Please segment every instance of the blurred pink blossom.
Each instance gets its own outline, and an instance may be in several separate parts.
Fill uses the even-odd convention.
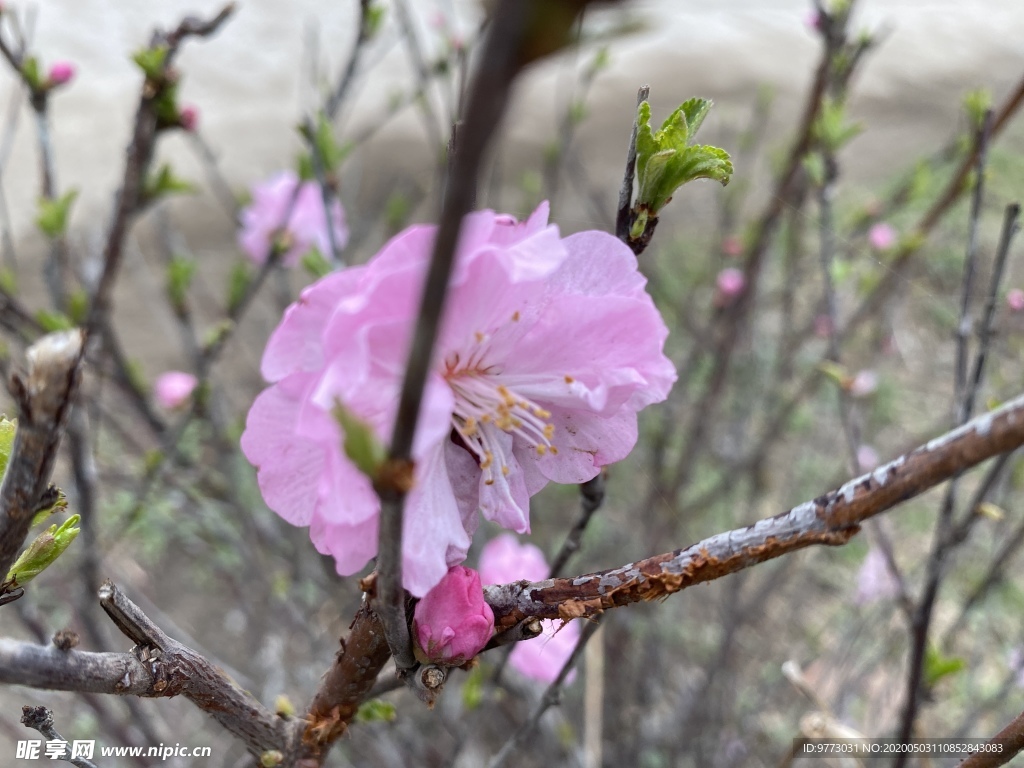
[[[491,607],[485,602],[479,573],[465,566],[454,566],[416,605],[413,625],[421,660],[455,666],[463,664],[478,654],[487,643],[494,631],[494,617]]]
[[[545,619],[541,621],[543,633],[534,639],[517,642],[509,657],[509,664],[521,674],[531,679],[547,683],[553,682],[571,655],[579,640],[580,630],[577,622],[573,621],[563,625],[562,621]],[[566,677],[566,682],[571,684],[575,680],[576,672],[574,668]]]
[[[746,284],[745,276],[741,270],[731,267],[721,270],[716,279],[716,291],[714,301],[715,306],[721,308],[731,305],[744,289]]]
[[[580,631],[575,622],[567,624],[559,630],[562,622],[553,620],[542,620],[542,634],[534,639],[517,642],[509,658],[509,663],[519,672],[525,676],[538,681],[550,683],[556,678],[578,642]],[[541,551],[531,544],[521,544],[510,534],[503,534],[488,542],[480,553],[480,573],[484,583],[491,584],[511,583],[522,580],[539,581],[548,578],[549,567]],[[566,678],[571,683],[575,676],[575,669]]]
[[[549,577],[549,567],[541,550],[533,544],[526,543],[520,544],[514,535],[506,533],[493,538],[482,548],[480,556],[480,576],[484,584],[504,584],[521,580],[540,581]]]
[[[52,64],[48,72],[47,79],[50,84],[54,86],[62,85],[70,81],[74,76],[76,72],[76,68],[73,63],[66,61],[59,61]]]
[[[742,255],[744,246],[740,237],[733,235],[725,237],[721,246],[723,255],[731,257]]]
[[[860,446],[857,451],[857,461],[860,472],[869,472],[875,469],[880,463],[880,458],[876,450],[871,446],[866,444]]]
[[[1014,312],[1019,312],[1024,311],[1024,290],[1018,288],[1014,288],[1009,291],[1006,298],[1007,305],[1010,310]]]
[[[199,112],[197,107],[193,105],[187,105],[180,110],[179,117],[181,127],[185,130],[190,132],[195,130],[198,124]]]
[[[154,393],[158,404],[162,407],[169,410],[180,407],[189,400],[198,382],[194,375],[180,371],[168,371],[157,376],[154,386]]]
[[[880,222],[873,225],[870,229],[867,236],[870,246],[874,249],[880,251],[888,250],[897,242],[897,232],[892,226],[884,222]]]
[[[847,389],[850,395],[855,398],[863,398],[874,394],[878,388],[878,375],[873,371],[868,369],[864,369],[857,372],[850,381]]]
[[[830,317],[825,314],[818,314],[814,320],[814,332],[817,337],[826,339],[831,336],[833,325]]]
[[[871,546],[857,574],[857,589],[855,601],[858,605],[895,597],[899,594],[899,582],[896,576],[891,570],[884,554],[881,549]]]
[[[1015,683],[1018,688],[1024,688],[1024,649],[1020,646],[1016,646],[1009,651],[1007,655],[1007,663],[1011,671],[1015,673]]]
[[[814,31],[820,29],[821,21],[821,17],[820,12],[814,9],[810,9],[806,14],[804,18],[804,24],[807,29]]]
[[[405,506],[403,585],[417,597],[426,594],[452,566],[464,562],[479,514],[521,534],[529,531],[529,499],[550,481],[575,484],[595,477],[605,465],[624,459],[637,441],[637,411],[666,397],[677,375],[662,350],[668,332],[646,289],[630,247],[605,232],[587,231],[563,239],[549,222],[546,202],[525,223],[487,210],[471,214],[464,221],[434,366],[426,385],[413,451],[415,478]],[[291,524],[309,526],[311,538],[320,551],[334,556],[340,574],[356,574],[377,552],[379,501],[370,482],[342,452],[342,435],[331,411],[339,400],[386,442],[392,433],[403,375],[436,227],[415,225],[396,236],[367,264],[333,273],[306,289],[271,336],[262,360],[262,374],[273,383],[253,404],[241,442],[244,454],[258,469],[258,481],[266,503]]]
[[[312,247],[318,248],[323,255],[330,255],[331,243],[322,191],[317,183],[312,181],[301,182],[295,173],[289,170],[279,173],[267,181],[252,188],[252,203],[241,212],[242,225],[238,235],[238,244],[254,263],[263,264],[270,254],[276,238],[281,238],[286,249],[280,261],[286,266],[295,266]],[[330,206],[335,245],[340,249],[347,243],[349,234],[340,202],[335,197]]]

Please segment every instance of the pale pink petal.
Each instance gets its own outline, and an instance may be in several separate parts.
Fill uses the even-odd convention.
[[[459,507],[449,480],[444,460],[444,451],[440,448],[426,455],[417,463],[415,485],[407,498],[403,532],[403,583],[414,596],[423,596],[447,573],[449,566],[465,560],[471,540],[463,525]]]
[[[531,679],[546,683],[550,683],[554,681],[571,655],[579,640],[580,631],[575,621],[562,626],[560,621],[542,620],[543,634],[531,640],[517,642],[509,658],[509,664],[521,674]],[[566,677],[566,682],[571,684],[575,678],[575,669]]]
[[[495,446],[499,451],[494,458],[496,469],[488,479],[480,472],[479,491],[479,504],[481,513],[484,517],[518,533],[528,533],[530,529],[529,516],[529,496],[524,478],[517,458],[513,453],[513,436],[507,433],[492,427],[489,430],[492,436],[491,445]]]
[[[315,371],[324,366],[322,335],[339,301],[356,287],[365,271],[365,267],[356,267],[332,273],[303,290],[298,301],[287,308],[281,322],[270,337],[262,359],[261,372],[266,381],[274,382],[296,371]]]
[[[541,550],[533,544],[521,543],[512,534],[501,534],[490,541],[481,549],[479,570],[482,582],[486,584],[504,584],[525,580],[533,582],[548,579],[549,567]]]
[[[295,435],[295,426],[302,403],[304,379],[298,378],[270,387],[257,397],[247,417],[246,428],[241,438],[241,448],[247,459],[256,467],[258,482],[264,499],[269,507],[290,523],[297,526],[309,525],[317,502],[317,489],[324,462],[323,449],[318,445]]]

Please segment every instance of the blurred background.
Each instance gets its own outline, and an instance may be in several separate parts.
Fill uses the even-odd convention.
[[[730,151],[737,171],[729,188],[699,181],[677,193],[640,265],[673,333],[668,347],[682,374],[672,400],[643,414],[641,443],[633,457],[608,471],[608,496],[567,571],[582,573],[639,559],[787,509],[951,427],[953,362],[969,216],[963,199],[921,227],[971,147],[980,112],[1006,103],[1024,78],[1024,5],[1014,0],[857,2],[848,39],[872,40],[843,90],[844,120],[861,129],[833,153],[838,176],[826,182],[804,157],[766,248],[753,314],[725,349],[729,306],[715,280],[728,268],[743,270],[760,237],[756,223],[775,198],[823,48],[812,5],[794,0],[638,1],[588,10],[575,46],[532,67],[521,79],[481,187],[481,204],[524,217],[544,198],[563,232],[613,228],[616,202],[638,86],[648,83],[655,124],[692,95],[715,101],[699,139]],[[91,446],[100,496],[88,544],[71,549],[0,622],[3,635],[34,639],[71,625],[89,650],[127,649],[89,596],[95,576],[112,578],[171,636],[206,653],[269,706],[281,695],[303,709],[359,601],[356,579],[339,579],[307,539],[266,510],[236,443],[248,406],[262,387],[257,360],[283,309],[314,276],[301,268],[273,272],[209,372],[197,371],[191,344],[219,328],[246,260],[236,244],[237,216],[253,185],[295,164],[305,145],[295,126],[315,111],[350,57],[360,12],[355,0],[245,0],[215,38],[186,43],[179,58],[181,103],[197,107],[198,129],[161,138],[157,157],[198,189],[151,206],[131,231],[112,318],[134,400],[101,360],[86,373]],[[843,549],[803,552],[655,604],[614,610],[589,649],[585,667],[515,765],[728,766],[785,764],[793,739],[809,733],[808,714],[866,735],[888,736],[899,727],[910,660],[908,621],[925,583],[941,490],[891,513]],[[476,1],[383,4],[383,26],[368,43],[331,131],[346,153],[335,177],[351,232],[344,261],[359,264],[405,224],[436,218],[446,142],[484,13]],[[969,530],[944,575],[924,663],[927,693],[916,730],[927,737],[990,736],[1024,708],[1024,601],[1018,555],[1024,536],[1021,464],[1011,457],[979,487],[977,471],[960,488],[957,511]],[[11,3],[42,62],[73,61],[76,77],[51,99],[50,123],[58,189],[78,189],[66,235],[77,282],[87,288],[98,271],[143,77],[129,56],[187,13],[210,17],[221,5],[205,0],[118,4],[97,0]],[[455,675],[433,713],[402,691],[389,694],[397,719],[355,725],[327,764],[340,766],[482,766],[527,715],[544,686],[509,672],[492,682],[501,654],[491,653],[471,675]],[[0,755],[13,754],[22,703],[51,706],[64,735],[109,743],[212,744],[215,757],[195,765],[250,766],[243,749],[185,701],[120,701],[6,688],[0,691]],[[5,288],[31,311],[51,309],[41,266],[51,244],[36,226],[40,182],[37,134],[20,85],[8,68],[0,72],[0,107]],[[1024,124],[1011,120],[989,144],[974,316],[985,302],[1005,205],[1024,196]],[[1019,244],[995,293],[995,330],[980,407],[1017,395],[1023,387],[1024,315],[1010,294],[1024,282]],[[551,558],[577,515],[577,489],[561,486],[534,499],[532,540]],[[200,373],[209,396],[201,409],[168,411],[153,400],[153,379],[169,369]],[[194,264],[187,333],[168,296],[168,265],[174,256]],[[822,307],[825,284],[819,258],[823,189],[832,205],[834,318]],[[56,477],[77,512],[72,467],[64,461]],[[828,327],[850,328],[834,356]],[[17,365],[23,338],[4,341]],[[714,375],[723,355],[732,359],[723,381]]]

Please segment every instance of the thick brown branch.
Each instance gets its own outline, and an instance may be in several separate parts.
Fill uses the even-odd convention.
[[[27,356],[28,373],[24,378],[16,375],[11,379],[12,393],[18,402],[20,416],[12,453],[0,491],[0,581],[2,581],[22,548],[40,499],[47,488],[67,419],[80,377],[84,338],[79,330],[49,334],[28,349]]]
[[[662,598],[693,585],[709,581],[808,546],[845,544],[859,529],[859,524],[994,456],[1024,445],[1024,395],[994,410],[818,498],[744,528],[718,534],[689,547],[605,571],[573,578],[562,578],[533,583],[522,582],[485,588],[486,598],[494,612],[498,629],[510,627],[530,616],[567,619],[592,616],[610,607]]]
[[[347,639],[343,641],[334,663],[325,676],[310,706],[300,752],[300,759],[321,761],[330,745],[343,734],[358,710],[360,703],[367,697],[379,673],[391,656],[380,621],[374,612],[364,603],[356,614]]]

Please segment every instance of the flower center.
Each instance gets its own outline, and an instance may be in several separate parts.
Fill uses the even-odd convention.
[[[494,484],[495,458],[497,456],[502,475],[509,475],[509,468],[503,460],[505,452],[498,447],[494,430],[498,429],[519,437],[535,446],[538,455],[557,454],[557,448],[551,445],[555,427],[549,421],[551,413],[528,399],[518,395],[496,381],[495,375],[469,370],[464,370],[446,377],[455,397],[452,425],[466,446],[476,457],[484,474],[486,485]]]

